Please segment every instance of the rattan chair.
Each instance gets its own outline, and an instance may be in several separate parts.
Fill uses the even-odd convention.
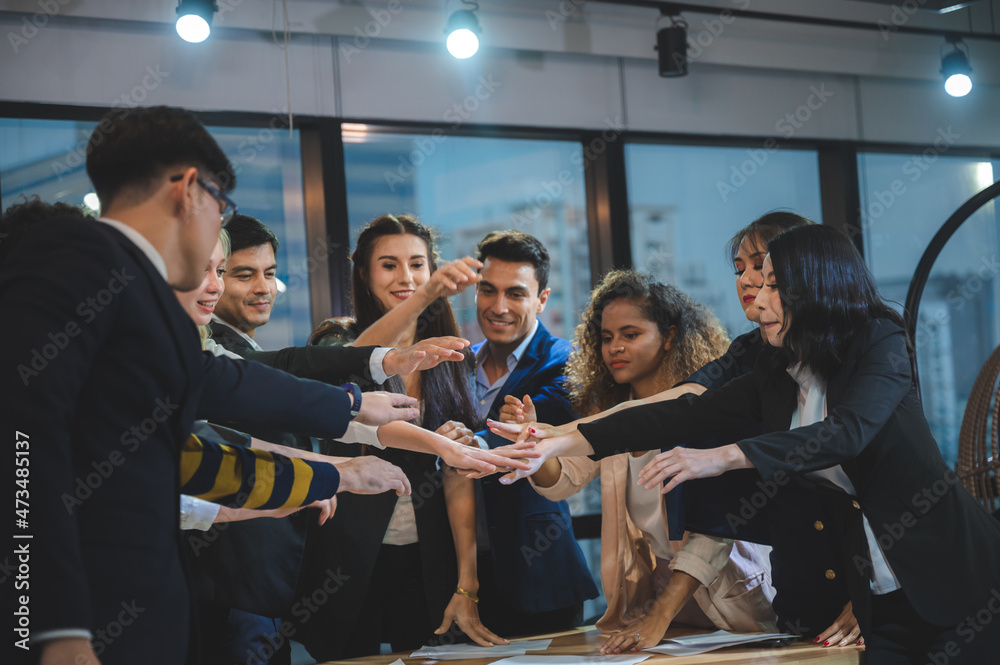
[[[997,387],[1000,374],[1000,346],[990,355],[979,374],[971,391],[961,427],[956,471],[964,486],[988,511],[996,516],[1000,515],[1000,492],[998,488],[998,472],[1000,468],[1000,392]]]

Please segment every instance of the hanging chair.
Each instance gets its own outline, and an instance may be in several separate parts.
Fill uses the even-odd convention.
[[[1000,468],[1000,393],[997,386],[1000,373],[1000,346],[990,355],[978,376],[970,393],[960,432],[956,471],[965,488],[990,512],[996,514],[1000,506],[1000,493],[998,489],[998,472]]]

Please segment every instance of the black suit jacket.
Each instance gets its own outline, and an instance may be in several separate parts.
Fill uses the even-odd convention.
[[[30,518],[22,533],[32,533],[30,603],[32,632],[82,627],[95,633],[95,649],[104,665],[138,662],[175,665],[190,660],[190,598],[180,549],[178,499],[180,450],[196,416],[293,425],[319,435],[340,436],[347,427],[350,400],[343,391],[310,381],[303,381],[256,363],[240,363],[201,352],[195,327],[148,258],[120,232],[100,222],[55,219],[40,225],[23,240],[0,270],[0,306],[14,318],[0,328],[0,420],[8,432],[21,431],[30,444]],[[123,617],[130,622],[113,640],[105,631]]]
[[[875,320],[860,332],[840,368],[827,382],[827,418],[810,426],[787,430],[796,406],[797,384],[768,354],[762,354],[753,373],[703,395],[637,408],[579,428],[601,457],[626,450],[624,443],[654,437],[665,448],[754,423],[762,423],[766,434],[739,442],[739,446],[765,480],[841,465],[857,490],[857,497],[812,482],[839,530],[842,566],[856,613],[865,632],[870,626],[870,559],[861,519],[863,510],[910,603],[924,620],[940,626],[953,625],[987,607],[994,590],[1000,588],[1000,527],[965,490],[941,456],[927,424],[914,386],[902,328],[888,320]]]
[[[185,534],[188,552],[192,555],[192,571],[199,599],[217,606],[238,609],[260,615],[274,617],[289,616],[301,595],[295,591],[300,585],[311,593],[316,572],[327,568],[318,561],[306,562],[308,534],[320,531],[313,511],[303,511],[281,520],[267,519],[215,524],[207,532],[191,531]],[[336,384],[351,381],[368,382],[370,356],[375,347],[292,347],[276,351],[257,351],[240,335],[228,326],[215,322],[210,325],[213,338],[218,344],[250,361],[261,363],[301,377]],[[229,421],[231,425],[264,440],[314,452],[331,453],[329,446],[295,428],[291,432],[269,425],[255,425],[240,421]]]
[[[350,381],[360,383],[372,381],[369,363],[372,352],[379,347],[318,346],[290,347],[275,351],[257,351],[241,336],[228,326],[213,321],[210,325],[212,338],[227,349],[249,360],[253,360],[300,377],[335,384],[345,383]]]

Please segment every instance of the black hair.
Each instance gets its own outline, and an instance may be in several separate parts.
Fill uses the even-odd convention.
[[[41,222],[56,217],[75,217],[83,220],[92,218],[76,207],[63,203],[44,203],[37,196],[33,196],[11,206],[0,216],[0,265],[11,254],[18,243]]]
[[[313,329],[307,341],[307,346],[334,346],[343,345],[355,339],[359,334],[355,320],[350,317],[336,317],[325,319]]]
[[[276,255],[280,244],[274,233],[264,224],[255,218],[241,214],[235,214],[225,225],[225,230],[229,233],[232,253],[245,249],[255,247],[269,243]]]
[[[829,379],[842,362],[845,354],[857,334],[872,320],[881,318],[888,319],[902,326],[902,317],[881,298],[873,278],[858,251],[846,235],[833,227],[821,225],[807,225],[791,229],[772,238],[768,246],[774,270],[773,284],[777,286],[784,312],[783,347],[788,364],[802,362],[823,378]]]
[[[107,210],[123,191],[133,189],[145,194],[156,180],[168,175],[168,169],[196,167],[201,177],[214,182],[226,193],[235,188],[236,176],[230,161],[203,125],[190,111],[176,107],[155,106],[126,109],[116,108],[107,113],[92,133],[87,146],[86,170],[98,196],[103,210]]]
[[[371,221],[362,228],[352,257],[352,299],[357,331],[362,332],[387,312],[379,299],[373,295],[368,285],[368,276],[377,241],[383,237],[393,235],[413,235],[421,239],[426,246],[429,271],[433,274],[440,260],[435,247],[435,233],[412,216],[385,214]],[[453,362],[449,361],[420,373],[420,388],[423,399],[422,426],[433,431],[449,420],[459,421],[469,427],[476,427],[478,418],[473,402],[470,362]],[[440,297],[424,309],[418,318],[415,341],[442,336],[462,336],[448,298]]]
[[[812,220],[791,211],[773,211],[765,214],[741,229],[730,238],[726,245],[727,258],[735,262],[740,247],[745,239],[750,239],[755,251],[762,251],[766,253],[769,241],[778,234],[789,229],[808,224],[816,224]]]
[[[486,258],[491,257],[502,261],[518,263],[530,263],[533,267],[535,276],[539,286],[539,295],[543,292],[547,286],[550,267],[550,259],[549,254],[543,244],[535,237],[519,231],[511,230],[491,232],[477,245],[478,261],[485,262]]]

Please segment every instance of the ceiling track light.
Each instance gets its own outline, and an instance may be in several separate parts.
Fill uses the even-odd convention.
[[[467,0],[461,0],[472,9],[462,9],[454,11],[449,17],[445,31],[447,51],[454,57],[458,59],[465,59],[471,57],[478,51],[480,42],[479,37],[482,31],[475,13],[480,8],[478,2]]]
[[[968,49],[960,37],[948,37],[947,41],[952,47],[951,51],[942,57],[941,66],[941,73],[945,80],[944,87],[947,93],[954,97],[962,97],[966,95],[972,90],[973,84],[971,77],[972,69],[969,62]]]
[[[661,15],[670,17],[671,25],[657,30],[657,44],[659,75],[663,77],[679,77],[686,76],[688,72],[687,45],[687,29],[688,25],[678,14],[668,14],[668,9],[661,9]]]
[[[212,16],[219,10],[215,0],[180,0],[177,10],[176,31],[181,38],[190,43],[200,43],[207,39],[211,31]]]

